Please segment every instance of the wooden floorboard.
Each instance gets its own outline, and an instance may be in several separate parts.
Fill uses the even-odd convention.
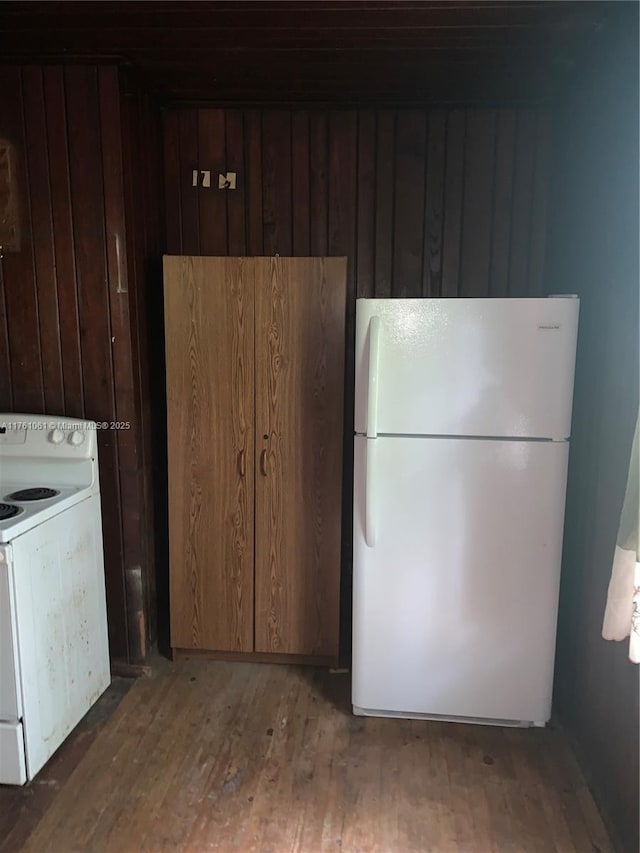
[[[589,853],[613,851],[602,821],[562,732],[556,728],[521,730],[432,722],[359,718],[350,714],[348,675],[304,667],[198,660],[162,661],[151,678],[139,679],[113,710],[109,719],[49,798],[31,817],[31,834],[26,836],[24,819],[17,831],[3,815],[1,850],[64,853],[75,851],[241,851],[314,853],[318,851],[432,851],[436,853],[530,853]],[[0,810],[17,794],[0,790]]]

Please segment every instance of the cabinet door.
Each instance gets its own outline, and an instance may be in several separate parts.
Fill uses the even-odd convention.
[[[168,440],[171,643],[174,648],[243,651],[253,650],[253,558],[254,386],[253,363],[254,333],[254,282],[252,261],[238,258],[164,257],[164,275]]]
[[[325,656],[338,655],[342,472],[346,258],[262,258],[255,261],[256,311],[256,498],[255,651]]]

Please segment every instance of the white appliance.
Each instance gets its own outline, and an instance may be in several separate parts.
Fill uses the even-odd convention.
[[[359,299],[356,312],[356,360],[352,702],[354,713],[362,715],[433,718],[512,725],[544,725],[550,715],[566,483],[579,303],[575,296],[536,299]]]
[[[0,414],[0,784],[22,784],[32,779],[110,683],[96,433],[94,422],[30,415]]]

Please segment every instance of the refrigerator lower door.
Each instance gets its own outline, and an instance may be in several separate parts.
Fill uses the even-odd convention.
[[[568,449],[568,443],[518,441],[392,437],[370,439],[355,437],[353,643],[352,701],[355,713],[381,716],[436,717],[508,724],[544,724],[550,717]]]

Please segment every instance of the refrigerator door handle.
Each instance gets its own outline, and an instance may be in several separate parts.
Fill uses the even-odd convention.
[[[375,482],[374,476],[377,447],[377,442],[374,438],[373,440],[366,440],[365,477],[365,542],[367,546],[372,547],[376,546],[377,536],[377,532],[375,522],[376,517]]]
[[[377,434],[378,392],[379,374],[380,330],[381,324],[380,317],[376,315],[370,318],[369,327],[369,354],[368,387],[367,434],[367,438],[375,438]]]

